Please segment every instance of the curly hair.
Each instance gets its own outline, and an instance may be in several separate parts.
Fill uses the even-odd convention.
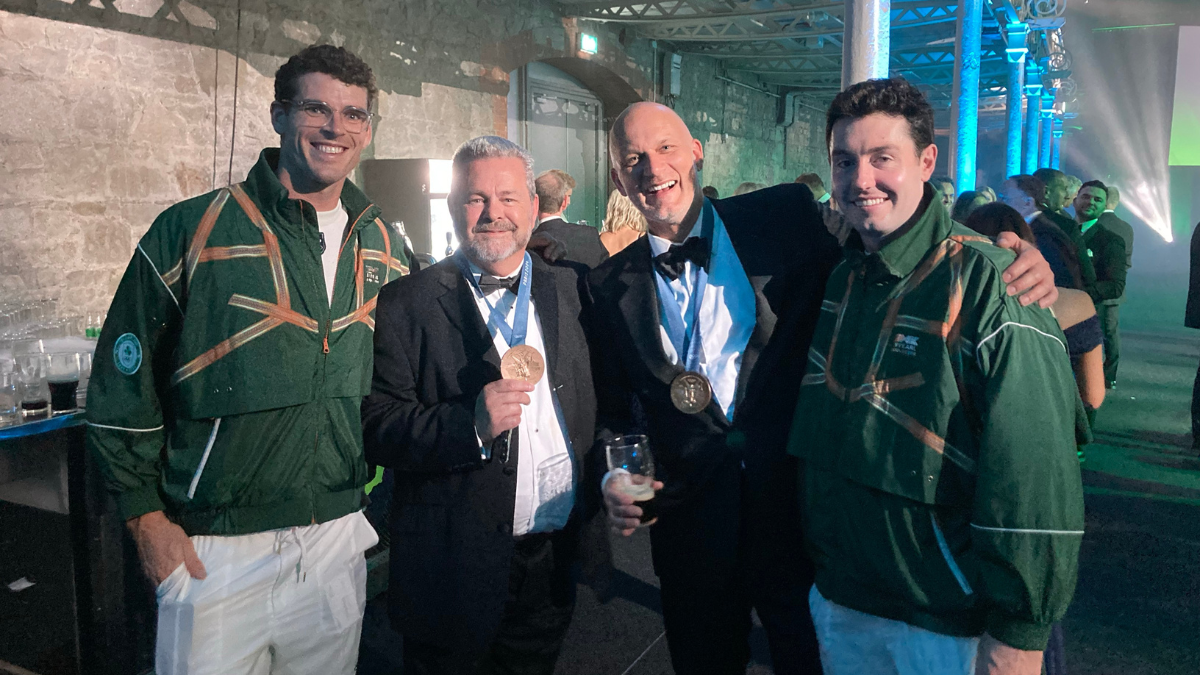
[[[291,57],[275,73],[274,91],[276,101],[292,100],[297,94],[297,81],[301,76],[311,73],[324,73],[346,84],[366,89],[368,96],[368,107],[373,108],[379,92],[372,69],[359,57],[342,47],[325,44],[307,47]]]
[[[854,85],[839,93],[829,107],[826,122],[826,147],[830,149],[834,125],[842,119],[858,119],[877,113],[904,118],[908,121],[910,134],[919,153],[934,143],[935,124],[933,110],[923,94],[913,85],[902,78],[868,80]]]

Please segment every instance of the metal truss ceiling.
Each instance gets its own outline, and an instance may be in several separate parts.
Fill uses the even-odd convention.
[[[833,95],[840,87],[844,1],[819,0],[664,0],[656,2],[597,2],[593,0],[559,0],[567,16],[630,26],[642,37],[668,43],[675,52],[708,56],[722,60],[726,70],[754,74],[764,84]],[[951,0],[894,0],[891,4],[892,49],[891,72],[901,74],[927,91],[933,104],[948,104],[953,81],[957,1]],[[1043,28],[1061,26],[1065,0],[985,0],[984,47],[980,58],[982,66],[981,91],[983,96],[995,95],[1006,87],[1004,24],[1020,19]],[[1049,19],[1032,6],[1054,4]]]

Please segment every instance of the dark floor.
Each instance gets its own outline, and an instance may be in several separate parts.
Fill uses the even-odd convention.
[[[1191,450],[1189,403],[1200,350],[1200,332],[1175,327],[1182,314],[1182,296],[1145,285],[1131,285],[1129,300],[1123,310],[1124,342],[1118,388],[1110,393],[1097,419],[1097,442],[1088,448],[1084,468],[1087,526],[1075,601],[1065,621],[1069,671],[1074,675],[1200,674],[1200,461]],[[650,567],[648,538],[643,533],[615,543],[617,597],[602,605],[588,589],[581,589],[578,608],[556,672],[565,675],[655,675],[672,673],[661,629],[656,580]],[[398,653],[395,637],[381,641],[366,632],[362,675],[398,673],[400,669],[380,668],[381,655]],[[754,675],[771,673],[761,628],[755,634]]]

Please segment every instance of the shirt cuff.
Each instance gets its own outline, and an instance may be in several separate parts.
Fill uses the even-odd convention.
[[[490,461],[491,457],[491,448],[483,444],[477,429],[474,430],[475,435],[480,451],[481,460],[485,462]]]
[[[165,506],[159,494],[157,484],[115,494],[115,499],[122,516],[126,521],[152,512],[165,510]]]

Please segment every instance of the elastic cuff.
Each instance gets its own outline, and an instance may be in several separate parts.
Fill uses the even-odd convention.
[[[1030,622],[1021,620],[993,611],[988,614],[986,621],[986,632],[998,641],[1017,649],[1028,651],[1045,651],[1052,629],[1051,625]]]
[[[117,505],[125,520],[129,520],[152,512],[165,510],[165,505],[160,496],[157,485],[153,485],[115,494]]]

